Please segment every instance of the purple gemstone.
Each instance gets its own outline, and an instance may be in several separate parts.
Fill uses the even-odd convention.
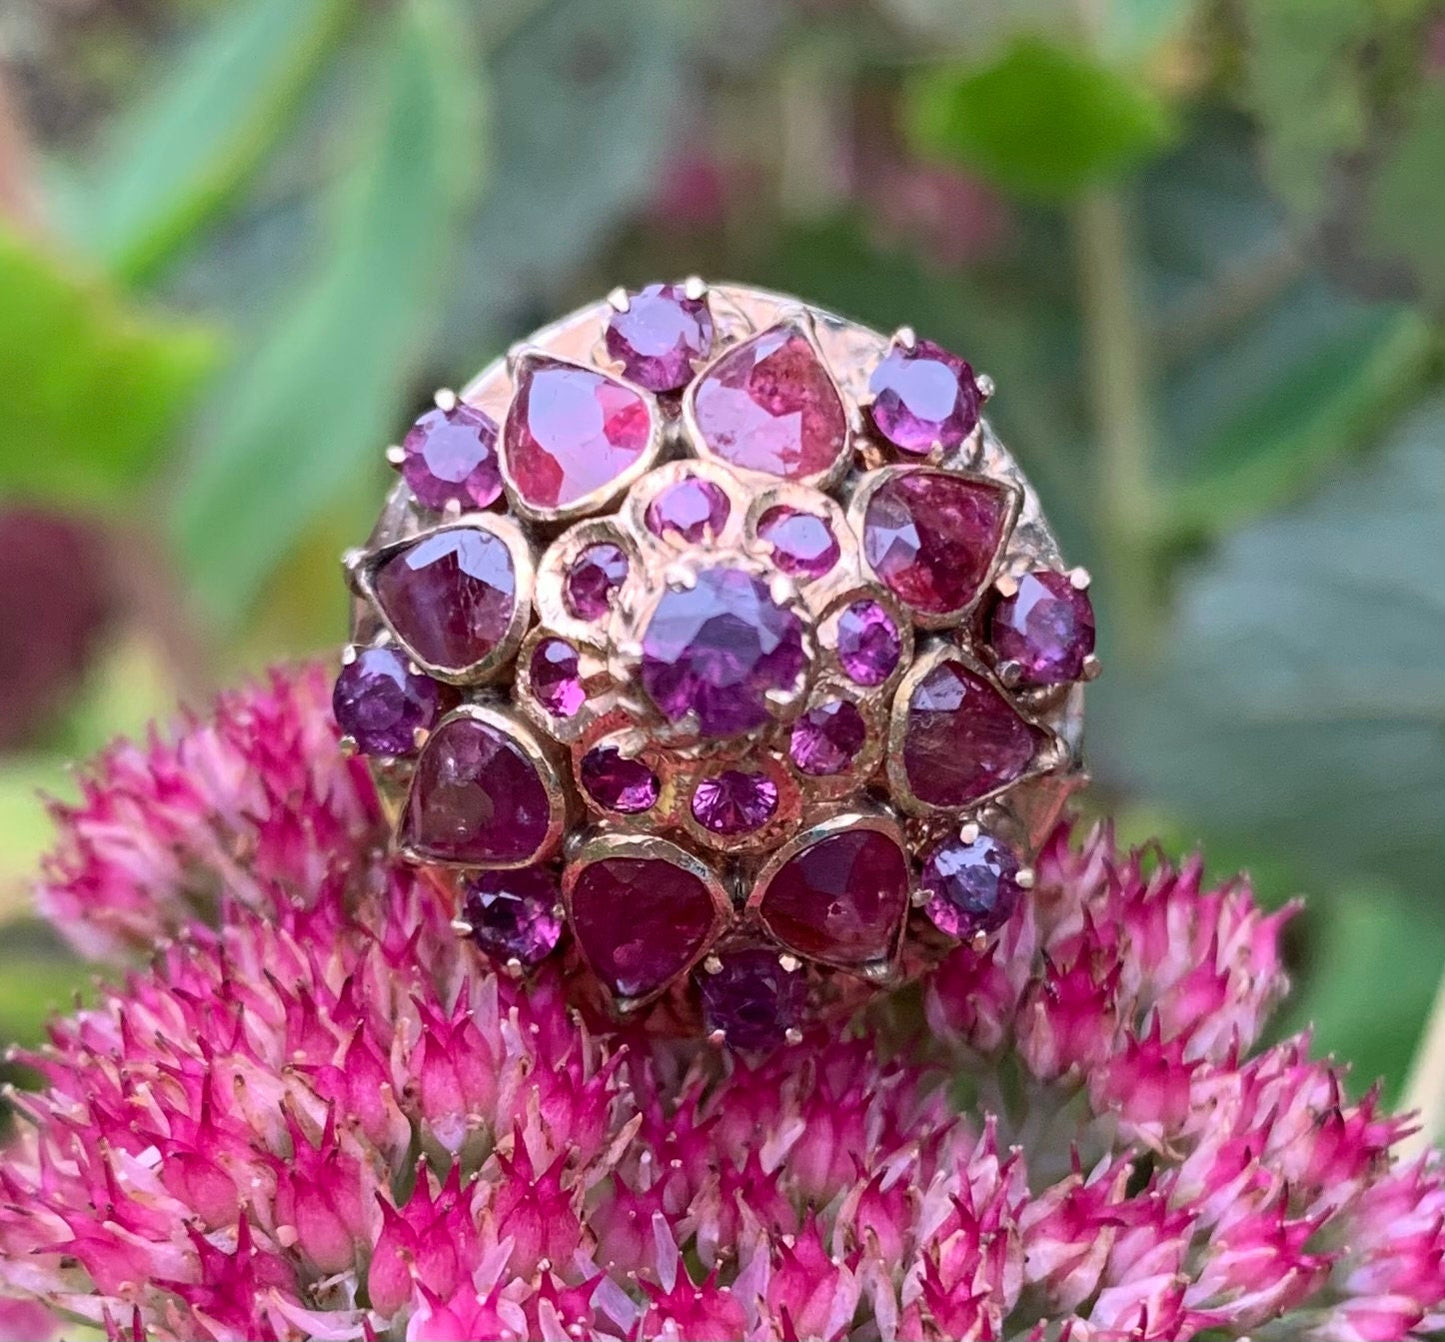
[[[402,475],[418,501],[428,508],[439,510],[454,502],[465,509],[489,507],[502,493],[502,483],[497,448],[498,426],[479,409],[459,402],[451,410],[434,409],[419,417],[403,441]]]
[[[550,637],[538,643],[533,652],[529,667],[531,689],[534,697],[548,712],[559,718],[571,718],[579,711],[586,699],[579,672],[579,658],[576,650],[564,640]]]
[[[807,1001],[807,977],[796,968],[790,972],[781,965],[778,951],[757,946],[731,951],[719,956],[720,968],[716,973],[702,972],[697,978],[706,1031],[710,1034],[721,1031],[730,1047],[748,1050],[767,1050],[784,1043],[788,1030],[800,1027]]]
[[[896,344],[878,365],[869,381],[873,399],[869,414],[880,435],[902,451],[925,455],[937,443],[947,450],[958,446],[977,425],[982,397],[968,363],[931,342],[919,340],[911,349]]]
[[[692,379],[694,363],[708,356],[713,340],[713,321],[705,299],[689,298],[680,284],[654,284],[628,294],[628,311],[612,313],[608,321],[605,340],[608,354],[621,364],[625,377],[652,392],[676,391]]]
[[[583,756],[580,767],[580,781],[587,792],[601,807],[623,814],[636,814],[649,810],[656,802],[660,792],[660,781],[644,761],[625,757],[616,747],[603,745],[594,747]]]
[[[735,835],[754,831],[765,825],[775,812],[778,804],[778,787],[765,774],[751,774],[736,770],[726,770],[697,784],[691,800],[691,810],[694,818],[702,828],[720,835]]]
[[[376,756],[406,756],[416,753],[415,732],[431,728],[438,714],[439,688],[429,677],[410,671],[405,658],[392,648],[369,648],[359,651],[353,661],[343,667],[334,686],[333,713],[340,730],[354,741],[359,752]]]
[[[687,478],[664,488],[647,507],[645,519],[648,529],[660,537],[677,536],[686,542],[695,544],[720,533],[730,515],[730,503],[726,493],[713,482],[697,478]]]
[[[759,727],[769,720],[767,693],[771,690],[792,691],[808,663],[801,622],[796,614],[773,600],[766,582],[738,568],[719,566],[700,570],[692,587],[669,588],[658,602],[643,636],[642,686],[664,717],[675,723],[695,712],[701,734],[711,737],[729,737]]]
[[[852,604],[841,613],[838,623],[837,649],[840,662],[846,674],[856,683],[871,687],[883,684],[899,663],[902,645],[900,633],[893,619],[883,607],[876,602],[864,600]]]
[[[1066,573],[1044,570],[1024,574],[1018,581],[1017,593],[999,601],[990,617],[990,642],[1000,660],[1014,661],[1020,669],[1020,684],[1034,686],[1061,684],[1081,678],[1085,658],[1093,652],[1095,641],[1094,611],[1087,591],[1075,587]]]
[[[529,968],[535,966],[554,950],[560,939],[563,925],[559,912],[562,897],[554,874],[545,867],[535,866],[506,871],[482,872],[464,881],[463,920],[470,926],[472,939],[486,954],[503,963],[514,960]]]
[[[805,579],[817,578],[830,571],[840,558],[840,548],[827,519],[783,505],[778,505],[766,511],[758,522],[758,536],[772,546],[772,559],[783,572]]]
[[[849,700],[835,699],[825,701],[807,710],[794,725],[789,747],[790,757],[801,772],[820,777],[836,775],[848,769],[865,743],[867,731],[862,714]]]
[[[628,556],[620,547],[609,542],[599,542],[586,547],[575,556],[568,570],[564,588],[564,598],[570,612],[578,618],[589,620],[599,619],[608,613],[613,592],[625,581],[629,570]]]
[[[971,844],[957,837],[945,839],[930,852],[923,865],[921,885],[928,898],[924,908],[928,917],[943,933],[963,939],[997,930],[1011,917],[1023,893],[1018,881],[1020,863],[1015,851],[991,836],[980,833]]]

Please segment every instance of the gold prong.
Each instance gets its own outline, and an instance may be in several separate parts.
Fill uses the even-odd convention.
[[[1081,566],[1069,570],[1068,575],[1071,586],[1080,591],[1087,590],[1091,582],[1091,575],[1087,569]]]
[[[1102,662],[1097,655],[1090,653],[1085,656],[1082,663],[1082,676],[1087,682],[1096,679],[1102,671]]]
[[[455,409],[458,403],[458,397],[454,390],[447,388],[439,388],[434,394],[434,400],[437,407],[443,411],[448,413]]]
[[[347,735],[342,735],[338,741],[340,752],[344,758],[351,758],[356,756],[358,752],[358,744],[354,737]]]
[[[891,338],[891,344],[912,352],[917,346],[917,335],[913,328],[905,325],[896,329]]]
[[[683,282],[684,295],[689,299],[696,300],[703,298],[708,293],[708,285],[700,276],[690,275]]]
[[[347,644],[344,648],[341,655],[341,663],[343,667],[352,665],[356,660],[358,655],[358,650],[354,644]]]
[[[389,445],[385,451],[385,460],[389,466],[398,469],[404,464],[406,457],[405,449],[399,445]]]
[[[971,948],[977,953],[981,953],[987,948],[988,942],[988,937],[986,933],[981,930],[975,932],[970,941]]]
[[[1021,867],[1015,878],[1016,884],[1023,890],[1032,890],[1036,883],[1036,875],[1032,867]]]
[[[1018,579],[1013,574],[1003,573],[994,581],[994,587],[997,593],[1005,599],[1010,598],[1017,594],[1019,587]]]
[[[914,907],[921,908],[928,902],[929,896],[928,892],[920,888],[913,893],[911,897],[911,902]]]
[[[789,1027],[785,1032],[784,1038],[787,1044],[791,1046],[795,1046],[801,1043],[803,1039],[803,1032],[796,1027]]]
[[[413,740],[415,745],[418,750],[425,746],[430,734],[429,730],[425,727],[419,726],[413,729]]]
[[[723,965],[721,959],[715,954],[709,954],[705,959],[703,963],[703,967],[706,973],[710,975],[715,975],[723,971]]]
[[[462,505],[460,501],[454,498],[447,500],[442,510],[444,521],[457,521],[462,516]]]
[[[959,830],[959,840],[965,844],[972,844],[978,841],[980,833],[980,827],[977,822],[970,821],[963,824]]]
[[[450,928],[460,937],[466,937],[472,935],[474,929],[472,925],[463,918],[459,917],[450,921]]]
[[[726,1043],[726,1033],[720,1028],[712,1031],[707,1037],[710,1044],[717,1048],[723,1047]]]
[[[999,678],[1006,687],[1013,688],[1019,684],[1022,676],[1022,667],[1018,662],[1011,660],[1006,660],[999,663],[995,669]]]
[[[800,967],[800,962],[796,957],[789,953],[785,952],[779,955],[778,960],[780,967],[787,973],[796,973]]]
[[[611,307],[618,313],[626,313],[630,307],[630,298],[624,286],[617,286],[608,292],[606,300]]]
[[[986,401],[992,398],[996,390],[996,385],[994,379],[986,373],[977,373],[974,378],[981,400]]]
[[[691,590],[696,586],[697,578],[695,572],[686,564],[674,564],[668,566],[663,575],[665,585],[672,590]]]

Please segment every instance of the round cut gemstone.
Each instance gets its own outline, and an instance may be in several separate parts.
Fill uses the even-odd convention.
[[[1058,684],[1080,679],[1086,657],[1093,652],[1095,640],[1094,611],[1087,591],[1075,587],[1067,574],[1049,569],[1021,575],[1015,595],[1000,600],[992,611],[989,640],[998,658],[1018,665],[1020,684],[1035,686]]]
[[[462,916],[475,943],[491,957],[503,963],[516,960],[529,969],[539,963],[556,948],[562,934],[561,895],[555,876],[545,867],[535,866],[506,871],[484,872],[468,877],[463,884]]]
[[[700,570],[692,586],[669,588],[655,607],[643,635],[642,687],[664,717],[675,723],[695,713],[700,733],[712,737],[730,737],[768,722],[768,691],[792,691],[808,665],[799,615],[773,600],[766,582],[737,567],[717,566]]]
[[[968,363],[931,342],[918,340],[911,349],[896,343],[875,369],[869,383],[873,399],[869,414],[879,434],[901,451],[925,455],[936,444],[948,450],[957,447],[977,426],[982,398]]]
[[[797,969],[784,969],[776,950],[760,947],[740,948],[721,955],[717,972],[702,972],[697,979],[707,1034],[722,1033],[730,1047],[747,1050],[762,1050],[777,1047],[785,1041],[788,1031],[800,1027],[807,1001],[807,977]]]
[[[647,404],[639,393],[598,372],[544,358],[523,364],[506,421],[504,447],[508,469],[518,495],[532,508],[561,509],[608,487],[641,459],[651,443],[652,427]]]
[[[827,473],[837,462],[847,446],[847,417],[835,386],[802,330],[781,324],[725,353],[699,380],[693,394],[693,415],[704,443],[715,456],[734,465],[792,480]]]
[[[713,342],[713,320],[705,299],[688,297],[682,286],[673,284],[652,284],[630,295],[626,312],[613,312],[608,321],[605,339],[607,353],[621,364],[625,377],[652,392],[676,391],[692,379],[694,362],[707,357]]]
[[[964,609],[979,595],[989,578],[1010,517],[1007,492],[991,481],[925,469],[901,471],[883,482],[869,499],[864,516],[862,541],[866,560],[889,590],[909,607],[928,615],[947,615]]]
[[[947,838],[933,848],[923,863],[921,886],[927,897],[924,909],[930,920],[945,934],[963,939],[997,930],[1011,917],[1023,893],[1018,881],[1020,863],[1015,851],[992,836],[980,833],[971,843],[957,837]]]
[[[906,911],[909,892],[908,860],[893,838],[878,831],[857,829],[826,835],[785,862],[769,882],[759,906],[760,916],[774,937],[803,956],[841,964],[859,965],[889,956]]]
[[[806,580],[819,577],[830,571],[839,560],[840,548],[827,519],[782,504],[767,510],[758,521],[758,534],[760,539],[770,545],[773,562],[786,573]]]
[[[847,770],[865,743],[867,731],[862,714],[853,702],[843,699],[826,700],[807,710],[794,725],[789,748],[790,757],[799,770],[810,775],[822,777],[836,775]]]
[[[588,546],[578,553],[568,569],[564,586],[564,598],[568,608],[575,617],[588,620],[599,619],[608,613],[613,592],[625,581],[629,570],[628,556],[620,547],[609,542],[599,542]]]
[[[538,643],[533,651],[529,667],[530,683],[533,695],[539,704],[555,717],[566,719],[575,716],[585,702],[586,695],[581,682],[578,653],[572,645],[561,639],[547,638]]]
[[[730,514],[730,504],[726,492],[711,481],[698,478],[687,478],[664,488],[646,509],[645,521],[649,530],[660,537],[674,535],[689,543],[695,544],[720,533]]]
[[[898,665],[902,646],[900,633],[893,619],[883,607],[874,601],[865,600],[852,603],[839,616],[837,635],[837,652],[842,669],[857,684],[871,687],[883,684]]]
[[[505,637],[513,617],[517,595],[514,563],[505,541],[488,531],[456,526],[422,538],[387,559],[376,571],[372,582],[380,608],[404,644],[423,664],[458,673],[486,658]]]
[[[536,857],[547,840],[552,811],[544,781],[515,738],[499,727],[468,717],[458,717],[442,723],[428,740],[418,760],[400,830],[401,844],[423,859],[487,866],[523,863]]]
[[[497,427],[487,415],[473,406],[458,402],[451,410],[434,409],[419,417],[403,441],[402,476],[420,503],[438,511],[453,503],[465,508],[485,508],[497,500],[503,489],[497,450]]]
[[[902,711],[906,714],[902,762],[910,789],[920,801],[936,807],[965,806],[1019,779],[1027,772],[1044,735],[1021,718],[1011,703],[990,683],[959,662],[942,661],[920,680]]]
[[[580,767],[580,780],[587,793],[603,808],[623,814],[638,814],[651,808],[657,801],[660,791],[659,779],[643,760],[625,757],[615,746],[602,745],[591,748],[583,757]]]
[[[776,811],[778,800],[777,784],[765,775],[732,770],[726,770],[697,784],[691,800],[691,814],[702,828],[719,835],[735,835],[755,831],[767,823]]]
[[[407,756],[416,752],[415,732],[430,729],[437,716],[439,701],[438,685],[428,677],[411,671],[404,657],[391,648],[364,648],[341,670],[333,690],[333,713],[340,730],[354,742],[359,753],[377,756]]]
[[[642,997],[661,988],[690,965],[703,950],[717,919],[711,894],[701,878],[661,858],[612,857],[593,862],[578,874],[571,893],[572,923],[577,940],[595,973],[615,993],[625,998]]]

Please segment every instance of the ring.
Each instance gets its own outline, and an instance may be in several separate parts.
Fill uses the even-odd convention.
[[[456,928],[513,975],[557,959],[581,1008],[661,1034],[704,1034],[740,1050],[766,1049],[925,972],[962,941],[986,946],[1032,885],[1031,856],[1082,779],[1083,682],[1098,673],[1087,572],[1066,568],[1033,489],[980,413],[994,387],[960,358],[902,328],[888,337],[788,296],[694,279],[614,293],[537,332],[457,392],[444,390],[386,458],[399,474],[368,543],[344,556],[354,613],[333,702],[345,749],[367,756],[401,859],[418,864],[456,908]]]

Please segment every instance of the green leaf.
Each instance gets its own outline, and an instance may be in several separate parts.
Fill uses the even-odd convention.
[[[133,311],[105,284],[0,227],[0,401],[4,417],[0,435],[0,492],[46,498],[74,504],[110,503],[131,494],[171,441],[177,423],[215,359],[215,341],[200,329]]]
[[[56,1012],[71,1007],[75,993],[87,995],[95,972],[60,945],[54,935],[37,922],[12,923],[0,929],[0,1045],[34,1046],[43,1040],[46,1021]]]
[[[1029,197],[1063,198],[1085,187],[1112,179],[1141,164],[1166,144],[1172,135],[1171,111],[1142,83],[1074,52],[1034,38],[1017,39],[995,64],[985,68],[943,69],[918,77],[908,89],[906,116],[912,140],[925,153],[957,160],[1003,187]]]
[[[1445,85],[1435,81],[1422,86],[1401,132],[1397,135],[1368,190],[1365,214],[1365,247],[1383,260],[1405,263],[1411,269],[1423,296],[1434,305],[1445,303]]]
[[[367,483],[365,465],[372,460],[379,475],[386,437],[398,420],[426,344],[453,245],[459,210],[481,159],[475,90],[463,32],[446,0],[408,0],[384,27],[357,117],[373,129],[361,137],[356,168],[342,176],[322,265],[222,391],[204,421],[202,442],[180,499],[177,527],[184,555],[208,608],[223,622],[235,622],[306,526],[336,498]]]
[[[69,196],[68,211],[75,239],[121,276],[137,280],[154,272],[243,185],[287,127],[292,112],[333,47],[350,7],[345,0],[238,0],[220,7],[212,27],[159,71],[153,95],[118,132],[108,158],[92,183],[79,183]]]

